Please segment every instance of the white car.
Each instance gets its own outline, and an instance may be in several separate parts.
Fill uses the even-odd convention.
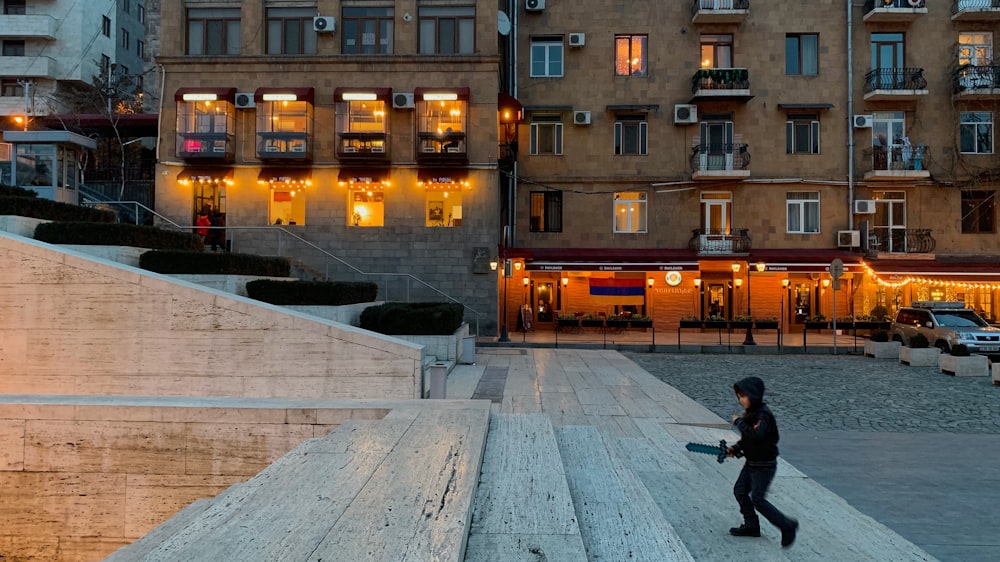
[[[893,341],[900,341],[906,346],[915,334],[920,333],[927,338],[931,346],[938,347],[944,353],[949,353],[952,347],[959,344],[967,346],[970,352],[986,355],[1000,355],[1000,329],[991,326],[971,309],[965,307],[964,302],[931,301],[915,301],[908,307],[900,307],[890,329]]]

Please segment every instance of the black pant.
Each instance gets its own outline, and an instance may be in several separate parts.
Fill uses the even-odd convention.
[[[747,462],[743,467],[733,489],[734,494],[740,507],[740,511],[743,516],[745,526],[753,528],[759,528],[758,512],[772,524],[781,529],[785,529],[791,524],[790,520],[766,499],[767,491],[776,471],[776,466],[751,466]]]

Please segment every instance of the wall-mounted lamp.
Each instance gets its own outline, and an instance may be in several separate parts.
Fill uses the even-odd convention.
[[[742,285],[742,278],[738,278],[734,280],[734,283],[736,288],[740,288]]]
[[[648,287],[652,288],[654,284],[654,278],[651,277],[647,279],[647,283]]]
[[[762,262],[757,262],[755,266],[757,271],[760,272],[764,272],[766,268],[766,264],[765,263],[761,261]]]
[[[694,286],[696,287],[700,287],[701,285],[701,279],[699,278],[695,278],[694,281]]]
[[[788,289],[786,288],[788,288],[790,284],[790,280],[786,278],[781,281],[782,288]]]
[[[531,280],[527,277],[524,277],[523,279],[523,283],[526,288],[529,285],[530,281]]]
[[[518,262],[514,262],[514,264],[515,270],[520,271],[522,267],[522,265],[520,261],[516,261]]]
[[[739,273],[741,267],[741,263],[733,263],[731,266],[733,273]]]
[[[823,288],[825,288],[829,287],[830,283],[830,279],[824,279],[823,278],[822,283]]]
[[[562,284],[564,287],[568,285],[569,279],[568,281],[568,277],[563,277],[561,280]]]
[[[498,267],[499,263],[497,260],[491,260],[489,263],[491,270],[496,271]]]

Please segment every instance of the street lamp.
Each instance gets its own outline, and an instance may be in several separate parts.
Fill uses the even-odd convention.
[[[752,318],[751,299],[751,287],[750,264],[748,260],[747,265],[747,314],[748,318]],[[746,331],[745,339],[742,345],[756,345],[752,332],[752,324],[748,324]],[[760,261],[755,264],[756,271],[763,272],[766,267],[765,263]]]
[[[506,258],[506,247],[504,247],[504,254],[503,269],[502,273],[504,277],[503,304],[503,312],[501,333],[497,341],[500,342],[510,342],[507,324],[508,324],[507,311],[507,292],[508,280],[512,275],[512,265],[511,260]]]
[[[699,301],[699,319],[703,321],[704,319],[704,290],[702,287],[702,282],[701,278],[694,278],[694,285],[697,289]]]
[[[791,307],[791,300],[789,291],[790,287],[790,279],[784,278],[781,283],[783,289],[781,297],[781,309],[782,327],[785,320],[789,315],[785,307],[785,295],[788,294],[788,306]]]

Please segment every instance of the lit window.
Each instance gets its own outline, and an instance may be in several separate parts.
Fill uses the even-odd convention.
[[[818,233],[820,229],[820,198],[818,192],[787,192],[786,197],[787,221],[787,233]]]
[[[647,123],[645,116],[631,115],[621,115],[617,117],[614,125],[615,141],[615,155],[647,155]]]
[[[177,104],[176,151],[178,157],[228,157],[233,134],[235,128],[235,111],[231,103],[226,100],[212,100],[188,101],[178,100]]]
[[[617,35],[615,39],[615,74],[621,76],[645,76],[647,71],[647,35]]]
[[[339,157],[386,157],[388,153],[387,141],[388,137],[388,121],[386,117],[386,101],[381,99],[337,101],[336,106],[336,130],[338,138],[337,152]],[[374,93],[370,97],[376,97]]]
[[[317,35],[312,26],[313,18],[316,12],[315,8],[267,8],[267,54],[299,55],[304,54],[316,54],[316,45]]]
[[[816,154],[820,152],[819,134],[820,130],[818,116],[814,114],[807,114],[803,115],[789,115],[786,124],[786,154]]]
[[[425,227],[456,227],[462,225],[462,192],[460,187],[428,187],[425,200],[426,208],[426,218]]]
[[[418,129],[417,133],[419,144],[418,150],[420,154],[432,155],[437,154],[451,154],[457,156],[465,155],[467,142],[466,133],[468,129],[467,123],[468,99],[426,99],[426,95],[417,100],[416,108]]]
[[[418,9],[419,27],[419,53],[424,54],[470,54],[474,52],[475,46],[475,6],[466,7],[423,7]]]
[[[615,192],[614,197],[614,233],[646,233],[646,202],[647,194],[643,192]]]
[[[349,8],[345,7],[342,11],[341,33],[342,37],[342,54],[393,54],[393,35],[394,9],[390,7],[383,7]]]
[[[347,192],[350,199],[348,207],[349,211],[349,225],[360,227],[379,227],[384,226],[384,192],[380,189],[352,189]]]
[[[257,104],[256,112],[258,145],[257,150],[261,158],[274,157],[306,157],[311,149],[309,142],[312,131],[313,104],[308,100],[283,100],[269,101],[266,97]]]
[[[559,155],[563,153],[562,147],[563,125],[559,114],[533,114],[530,126],[530,155]]]
[[[733,36],[730,34],[705,34],[700,36],[701,54],[701,59],[700,64],[701,68],[732,68],[733,60]]]
[[[532,38],[531,47],[530,77],[559,77],[563,76],[564,49],[562,39],[557,37]]]
[[[269,224],[278,225],[305,225],[306,187],[307,182],[301,181],[282,181],[270,182]]]
[[[992,112],[961,112],[960,135],[960,152],[971,154],[993,154],[992,128]]]

